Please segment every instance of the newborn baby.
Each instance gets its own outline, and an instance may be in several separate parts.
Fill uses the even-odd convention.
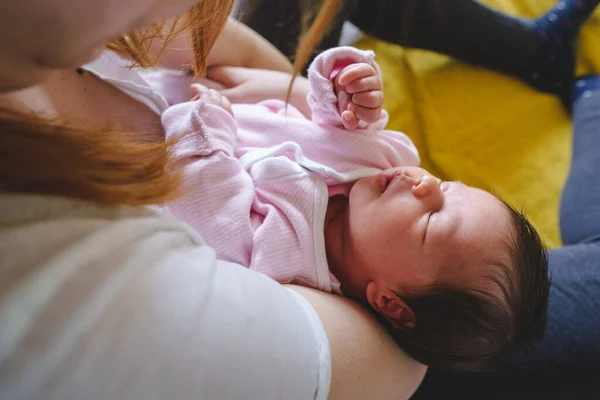
[[[419,167],[418,153],[410,140],[402,133],[384,130],[388,118],[383,106],[381,74],[372,53],[342,47],[322,53],[309,68],[309,80],[299,82],[311,89],[307,100],[313,115],[308,116],[279,100],[233,106],[216,91],[203,90],[193,101],[173,106],[162,117],[168,141],[178,139],[173,148],[173,160],[183,172],[185,192],[183,198],[169,206],[170,212],[193,226],[222,259],[232,261],[268,275],[282,283],[294,283],[344,295],[370,306],[406,352],[425,364],[449,370],[473,371],[488,367],[495,357],[522,347],[544,333],[549,287],[546,253],[535,230],[524,216],[487,192],[456,182],[444,182]]]

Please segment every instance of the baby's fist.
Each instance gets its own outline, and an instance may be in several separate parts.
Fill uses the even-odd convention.
[[[219,93],[217,90],[211,89],[199,84],[192,84],[191,87],[192,91],[197,94],[195,94],[191,101],[201,100],[206,103],[215,105],[223,109],[233,116],[233,113],[231,103],[228,98]]]
[[[365,63],[358,63],[350,65],[343,69],[335,79],[335,89],[338,96],[338,103],[339,111],[342,117],[344,125],[347,129],[356,129],[361,121],[368,123],[376,123],[380,118],[382,110],[384,97],[382,87],[382,82],[374,67]]]

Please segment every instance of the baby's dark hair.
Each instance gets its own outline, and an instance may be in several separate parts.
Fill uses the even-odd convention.
[[[522,213],[505,204],[512,220],[513,240],[506,244],[511,258],[510,265],[492,263],[499,273],[489,278],[502,289],[503,298],[481,291],[466,291],[450,287],[436,286],[415,295],[399,296],[415,312],[416,324],[412,329],[399,329],[384,321],[394,338],[407,353],[420,362],[433,368],[459,372],[478,371],[490,369],[499,357],[525,349],[532,341],[541,339],[545,331],[550,283],[547,253],[536,230]]]

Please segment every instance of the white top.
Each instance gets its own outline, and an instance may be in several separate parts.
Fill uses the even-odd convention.
[[[131,97],[144,104],[156,113],[161,114],[171,105],[188,101],[195,95],[189,87],[193,81],[191,77],[187,76],[181,71],[165,69],[152,69],[130,68],[132,62],[123,58],[112,52],[105,51],[102,55],[92,62],[84,66],[86,70],[119,89]],[[212,88],[222,88],[219,84],[213,81],[200,79],[196,81]]]
[[[104,207],[59,198],[18,195],[0,195],[0,398],[5,399],[228,399],[327,399],[331,378],[331,362],[327,337],[318,316],[306,300],[268,278],[237,265],[216,260],[215,254],[186,224],[146,208]],[[119,82],[140,94],[145,87],[132,79]]]
[[[145,105],[159,115],[167,109],[169,105],[165,96],[154,89],[150,83],[159,82],[163,71],[155,70],[149,70],[145,71],[139,68],[130,68],[131,61],[127,60],[112,52],[106,51],[94,61],[84,66],[84,68],[106,82],[114,86],[126,94]],[[172,75],[177,75],[174,71]],[[190,95],[188,99],[194,96]]]

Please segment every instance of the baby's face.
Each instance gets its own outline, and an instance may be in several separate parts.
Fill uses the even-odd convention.
[[[358,265],[365,269],[372,280],[394,290],[422,287],[433,284],[466,285],[485,278],[490,270],[479,267],[500,260],[508,263],[506,245],[511,239],[511,218],[501,201],[486,191],[470,187],[458,182],[442,182],[425,170],[414,167],[403,167],[384,171],[377,176],[359,180],[352,189],[349,198],[348,234],[350,238],[349,245]]]

